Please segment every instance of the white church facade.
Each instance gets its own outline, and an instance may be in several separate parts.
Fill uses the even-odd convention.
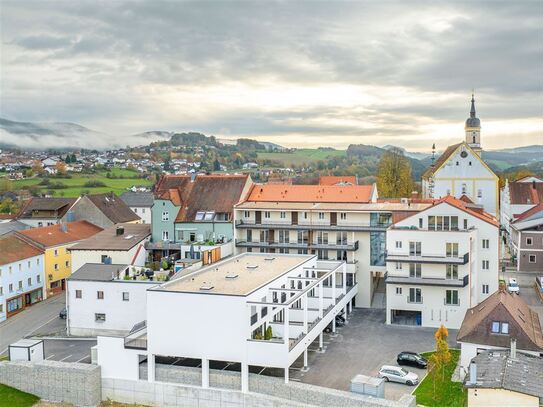
[[[465,141],[448,147],[435,163],[422,175],[422,189],[424,198],[439,198],[449,195],[459,198],[466,196],[473,204],[482,206],[485,212],[497,217],[499,210],[499,182],[498,177],[488,166],[481,157],[482,150],[481,143],[481,131],[480,120],[476,117],[475,102],[472,95],[470,117],[466,120],[465,129]]]

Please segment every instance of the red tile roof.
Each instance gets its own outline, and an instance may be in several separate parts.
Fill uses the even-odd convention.
[[[37,256],[43,253],[39,248],[25,241],[21,238],[13,234],[1,237],[0,238],[0,265],[7,264]]]
[[[350,185],[346,186],[326,185],[286,185],[264,184],[253,185],[253,187],[246,201],[256,201],[273,202],[277,201],[286,202],[316,202],[339,203],[366,203],[371,201],[374,185]]]
[[[543,202],[518,215],[514,215],[515,217],[515,221],[514,219],[513,223],[519,222],[533,215],[542,211],[543,211]]]
[[[349,184],[356,185],[357,181],[356,176],[320,176],[319,179],[319,185],[328,185]]]
[[[543,183],[538,182],[534,183],[530,182],[510,182],[509,185],[510,203],[516,205],[522,205],[531,204],[536,205],[543,201]]]
[[[498,220],[491,215],[481,210],[481,211],[470,208],[468,203],[449,195],[446,196],[437,200],[436,204],[440,203],[445,202],[471,215],[480,219],[497,227],[499,226]]]
[[[103,230],[102,228],[86,221],[78,221],[74,222],[65,223],[66,231],[62,230],[63,226],[59,224],[45,227],[35,228],[18,232],[21,235],[46,248],[66,244],[73,243],[90,237]]]

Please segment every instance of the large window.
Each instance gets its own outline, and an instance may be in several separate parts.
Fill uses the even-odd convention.
[[[279,235],[279,242],[282,243],[289,243],[289,231],[287,230],[280,230],[278,231]]]
[[[509,323],[507,322],[497,321],[493,321],[492,324],[491,328],[491,332],[495,334],[509,334]]]
[[[458,265],[448,264],[446,266],[446,278],[449,279],[458,279]]]
[[[348,241],[347,234],[347,232],[343,231],[341,232],[337,232],[336,235],[336,243],[339,245],[346,245]]]
[[[458,292],[457,290],[446,290],[445,304],[448,305],[459,305],[459,301]]]
[[[409,242],[409,255],[412,256],[421,256],[421,242]]]
[[[419,263],[410,263],[409,266],[410,277],[413,278],[421,278],[421,264]]]
[[[409,291],[408,302],[411,303],[422,303],[422,293],[420,288],[410,288]]]
[[[308,244],[308,231],[298,231],[297,236],[298,243]]]
[[[458,243],[451,243],[447,242],[446,245],[446,256],[449,257],[458,257],[458,251],[459,253],[458,246],[459,246]]]
[[[458,216],[428,216],[428,230],[436,230],[440,231],[443,230],[447,231],[452,230],[458,230]]]

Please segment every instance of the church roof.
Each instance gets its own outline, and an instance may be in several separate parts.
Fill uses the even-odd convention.
[[[476,117],[475,103],[474,99],[474,95],[472,93],[470,116],[466,121],[465,127],[480,127],[480,122],[479,118]]]
[[[434,175],[435,172],[444,164],[448,161],[448,160],[462,143],[460,143],[449,146],[444,152],[436,161],[433,166],[430,167],[423,173],[422,178],[426,179]]]

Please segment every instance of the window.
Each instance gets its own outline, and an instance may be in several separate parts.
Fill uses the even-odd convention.
[[[3,287],[0,286],[0,296],[3,296]]]
[[[482,245],[483,249],[489,249],[489,240],[487,239],[483,239],[482,241]]]
[[[529,255],[529,263],[536,263],[536,255]]]
[[[125,301],[129,301],[129,292],[123,292],[122,295],[122,300]]]
[[[532,245],[533,243],[533,239],[531,237],[527,237],[526,240],[526,244],[528,245]]]
[[[506,322],[502,322],[501,325],[501,333],[504,334],[508,334],[509,332],[509,324]]]
[[[82,298],[82,290],[76,290],[75,293],[75,298],[80,299]]]
[[[279,230],[279,243],[289,243],[289,231],[287,230]]]
[[[347,218],[347,213],[343,212],[341,212],[340,215],[340,219],[342,220],[346,220]]]
[[[167,211],[163,211],[162,214],[162,221],[169,221],[169,212]]]
[[[65,261],[65,266],[67,269],[70,265],[70,262],[69,261]]]
[[[396,241],[395,244],[396,248],[402,248],[402,241]]]
[[[105,322],[106,320],[106,314],[102,313],[95,313],[95,321],[98,322]]]
[[[489,260],[482,260],[482,269],[485,270],[489,270]]]
[[[446,243],[446,257],[458,257],[458,253],[459,251],[458,247],[458,243]]]
[[[448,264],[446,266],[446,278],[449,279],[458,279],[458,265]]]
[[[328,232],[318,231],[317,232],[317,244],[328,244]]]
[[[18,270],[21,271],[22,271],[22,265],[20,262],[18,265]]]
[[[410,277],[413,278],[421,278],[421,264],[419,263],[410,263],[409,265],[409,269]]]
[[[134,208],[134,213],[138,214],[137,213],[137,208]]]
[[[104,292],[102,291],[97,291],[97,299],[103,300],[104,298]]]
[[[141,211],[144,215],[146,210],[145,208],[142,208]]]
[[[421,256],[421,242],[409,242],[409,251],[410,249],[409,255],[412,256]]]
[[[54,251],[54,255],[55,257],[58,256],[59,252],[58,254],[58,249],[55,249]]]
[[[428,216],[428,230],[437,230],[439,231],[444,230],[448,231],[449,230],[458,230],[458,216]]]
[[[467,192],[467,186],[464,182],[462,185],[462,194],[466,194]]]
[[[396,262],[396,270],[401,270],[402,268],[402,263],[400,262]]]
[[[246,232],[246,238],[247,242],[252,242],[252,230],[248,229]]]
[[[18,283],[18,285],[19,289],[23,289],[23,283],[21,279]]]
[[[59,266],[58,263],[55,263],[54,266],[54,270],[59,270]]]
[[[307,212],[303,212],[303,217],[304,219],[308,219],[308,213]]]
[[[163,231],[162,234],[162,240],[164,241],[168,241],[169,239],[169,231]]]
[[[38,257],[36,260],[36,264],[39,265],[40,264],[40,260]]]
[[[32,279],[30,278],[28,278],[27,282],[28,286],[31,286],[32,284]]]
[[[396,293],[397,295],[401,295],[402,293],[402,287],[396,287]]]
[[[491,327],[491,332],[497,334],[509,334],[509,323],[507,322],[493,321]]]
[[[464,219],[463,224],[463,229],[468,229],[468,220],[466,219]]]
[[[409,291],[408,302],[411,303],[422,303],[422,299],[421,290],[420,288],[410,288]]]
[[[280,219],[286,219],[286,213],[285,211],[281,211],[280,214]]]
[[[469,166],[472,166],[472,162],[470,160],[469,162]]]
[[[446,305],[459,305],[458,291],[456,290],[446,290],[445,306]]]
[[[456,166],[459,166],[459,161],[456,161]]]
[[[268,219],[271,218],[271,214],[270,211],[264,211],[264,218]]]
[[[422,229],[423,227],[423,219],[421,218],[419,218],[419,228]]]
[[[478,189],[477,196],[478,198],[482,198],[482,190],[480,189]]]
[[[243,217],[246,218],[250,218],[250,212],[246,210],[243,212]]]
[[[37,275],[36,279],[37,277],[37,282],[40,283],[41,283],[41,277],[42,276],[38,275]]]
[[[489,285],[487,284],[483,284],[482,287],[482,293],[484,294],[488,294],[489,292]]]
[[[336,235],[336,244],[341,245],[347,245],[348,243],[348,241],[347,232],[343,231],[341,232],[337,232]]]
[[[31,266],[31,262],[29,260],[27,263],[28,268],[32,267]]]
[[[324,220],[325,218],[325,213],[323,212],[319,212],[318,215],[318,219],[320,220]]]
[[[12,293],[13,291],[13,285],[11,282],[9,285],[9,292]]]

